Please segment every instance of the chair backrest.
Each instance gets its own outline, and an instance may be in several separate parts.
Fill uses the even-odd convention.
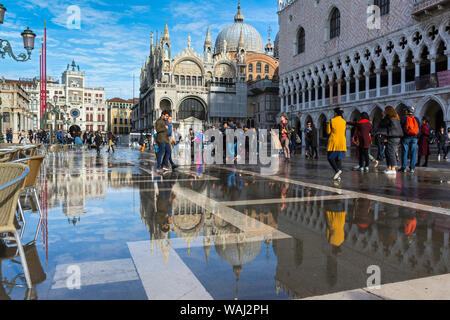
[[[13,150],[10,152],[8,154],[9,161],[11,161],[15,160],[18,156],[18,155],[21,150],[20,148]]]
[[[29,172],[29,168],[23,164],[15,163],[2,163],[0,166],[0,233],[16,231],[14,224],[15,212],[17,208],[18,199],[23,188],[23,183]]]
[[[26,178],[24,182],[24,186],[22,187],[26,188],[31,187],[36,185],[37,180],[39,176],[40,170],[45,157],[45,156],[40,155],[42,156],[35,156],[27,159],[27,163],[30,170],[30,172]]]

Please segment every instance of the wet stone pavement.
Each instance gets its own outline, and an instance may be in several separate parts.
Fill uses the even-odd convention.
[[[346,164],[342,182],[335,185],[331,180],[332,171],[324,160],[308,161],[299,156],[289,164],[281,162],[274,175],[263,175],[259,166],[182,166],[175,172],[157,175],[152,171],[154,155],[120,147],[114,155],[103,153],[99,156],[90,151],[48,154],[40,178],[39,193],[44,215],[38,242],[25,248],[36,299],[176,299],[197,300],[220,299],[301,299],[365,288],[368,284],[368,267],[379,266],[382,285],[448,274],[450,270],[450,200],[449,193],[450,169],[418,170],[415,175],[406,174],[391,178],[382,174],[382,167],[363,174],[351,171],[351,162]],[[14,262],[14,248],[6,248],[3,244],[0,248],[0,299],[24,299],[26,295],[21,265]],[[32,240],[38,221],[34,203],[21,199],[28,210],[24,242]]]

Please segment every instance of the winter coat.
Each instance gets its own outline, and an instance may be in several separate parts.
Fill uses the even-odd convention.
[[[418,153],[419,156],[428,156],[431,154],[430,151],[429,137],[431,136],[430,127],[426,124],[421,126],[421,127],[418,144],[419,144],[419,148]]]
[[[395,119],[391,119],[387,117],[383,119],[382,120],[379,125],[379,128],[386,129],[386,137],[389,138],[400,138],[404,135],[400,120]]]
[[[367,149],[370,148],[371,144],[371,138],[373,135],[373,126],[370,120],[364,119],[360,120],[362,121],[356,122],[349,122],[348,124],[356,127],[356,131],[357,141],[359,141],[359,147]]]
[[[311,146],[312,147],[317,147],[317,129],[315,128],[311,128],[311,130],[305,129],[305,136],[306,144]]]
[[[328,152],[335,151],[347,151],[346,130],[346,122],[340,115],[330,120],[328,124],[327,130],[327,134],[329,134],[329,137],[327,150]]]

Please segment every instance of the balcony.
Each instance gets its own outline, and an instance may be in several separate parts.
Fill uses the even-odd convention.
[[[450,3],[450,0],[414,0],[414,5],[412,11],[412,15],[417,18],[426,15],[424,16],[429,15],[433,13],[433,12],[437,10],[442,11],[445,9],[446,5]]]

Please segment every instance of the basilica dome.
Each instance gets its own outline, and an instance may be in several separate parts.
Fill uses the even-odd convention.
[[[263,40],[260,34],[255,28],[248,24],[244,23],[244,17],[241,13],[239,5],[238,12],[235,16],[235,23],[228,26],[220,32],[216,40],[215,45],[215,53],[218,54],[222,52],[224,48],[224,40],[226,40],[226,52],[237,52],[238,45],[241,38],[241,33],[243,39],[244,49],[248,52],[252,52],[263,53]]]

